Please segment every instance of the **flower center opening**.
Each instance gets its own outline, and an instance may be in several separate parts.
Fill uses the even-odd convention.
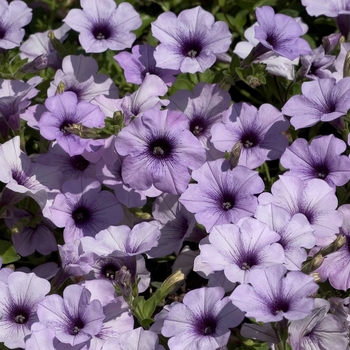
[[[66,120],[60,125],[60,130],[63,134],[63,135],[67,136],[70,135],[70,132],[69,132],[65,129],[73,124],[73,122],[72,121]]]
[[[281,312],[285,313],[289,311],[289,302],[285,300],[283,300],[279,299],[281,300],[276,300],[271,306],[271,310],[272,314],[276,315]]]
[[[248,270],[252,267],[258,264],[258,260],[256,256],[256,254],[250,253],[249,252],[246,256],[242,257],[241,269],[244,270]]]
[[[232,195],[228,194],[224,194],[222,197],[221,204],[222,209],[225,211],[227,211],[233,208],[234,206],[234,197]]]
[[[71,165],[77,170],[83,171],[89,166],[90,162],[84,158],[84,157],[80,155],[76,155],[71,157]]]
[[[214,333],[215,333],[217,323],[215,318],[211,315],[207,315],[209,316],[205,316],[201,319],[197,320],[195,320],[196,329],[198,334],[200,335],[204,335],[204,336],[213,334]]]
[[[72,216],[77,226],[86,224],[90,219],[91,217],[90,212],[87,208],[83,207],[79,207],[73,211]]]
[[[242,135],[241,140],[241,142],[244,148],[252,148],[256,146],[259,142],[258,138],[257,137],[254,133],[250,132],[249,132]]]
[[[113,281],[115,281],[115,277],[121,266],[119,266],[119,265],[115,259],[106,259],[108,260],[104,260],[101,264],[101,277]]]
[[[22,312],[22,314],[20,314],[16,315],[14,319],[17,324],[24,324],[26,323],[28,319],[28,315],[26,315],[26,314]]]
[[[21,170],[16,169],[12,169],[12,177],[18,184],[19,185],[29,188],[33,187],[29,176],[28,176]]]
[[[201,52],[202,48],[202,44],[200,40],[201,39],[193,38],[192,40],[186,41],[182,43],[181,52],[183,55],[191,58],[195,58],[199,56]]]
[[[6,31],[1,25],[0,28],[0,40],[1,40],[5,37],[6,33]]]
[[[111,31],[109,27],[106,25],[97,25],[92,29],[92,33],[96,40],[105,40],[109,39],[111,35]]]
[[[198,117],[194,117],[190,122],[190,130],[194,136],[198,137],[204,134],[207,128],[207,126],[203,119],[203,118]]]
[[[84,328],[84,323],[79,319],[73,321],[70,330],[71,328],[71,335],[77,335],[80,331],[80,330]]]
[[[168,157],[171,153],[172,149],[172,147],[168,140],[165,138],[159,138],[159,139],[152,141],[149,146],[149,151],[152,156],[159,159],[164,159]]]
[[[315,174],[317,178],[324,179],[328,176],[329,172],[328,168],[324,165],[319,165],[315,167]]]

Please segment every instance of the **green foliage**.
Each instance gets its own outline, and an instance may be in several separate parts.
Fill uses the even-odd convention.
[[[20,257],[16,252],[13,246],[10,242],[4,240],[0,240],[0,256],[2,259],[3,264],[7,264],[12,263],[19,260],[21,258]]]

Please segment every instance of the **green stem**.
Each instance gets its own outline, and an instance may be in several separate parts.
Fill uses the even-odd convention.
[[[264,168],[267,180],[270,186],[272,185],[271,182],[271,178],[268,166],[266,162],[264,162]]]

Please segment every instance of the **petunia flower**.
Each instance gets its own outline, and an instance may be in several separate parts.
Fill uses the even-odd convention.
[[[346,149],[346,143],[332,135],[316,137],[308,144],[307,140],[300,138],[295,140],[285,151],[281,157],[280,161],[282,166],[289,169],[284,175],[289,176],[289,175],[298,177],[305,181],[315,178],[321,179],[327,182],[332,187],[345,185],[350,179],[350,161],[349,156],[341,155]]]
[[[123,211],[120,204],[112,193],[108,191],[101,191],[101,185],[97,180],[81,178],[77,180],[71,180],[64,183],[62,187],[62,193],[57,195],[50,209],[52,217],[52,221],[59,227],[64,227],[64,238],[65,242],[72,242],[85,236],[94,236],[102,230],[112,225],[118,224],[123,219]]]
[[[38,304],[38,312],[39,321],[49,328],[54,330],[57,338],[60,342],[69,344],[73,346],[84,343],[100,332],[102,328],[103,321],[105,317],[102,306],[99,300],[94,300],[90,302],[90,297],[91,293],[84,287],[77,285],[69,285],[63,292],[63,298],[57,294],[49,295]]]
[[[175,75],[181,73],[177,70],[171,69],[163,69],[156,66],[156,62],[154,56],[155,47],[148,44],[141,45],[136,45],[132,47],[132,53],[124,51],[113,57],[124,70],[124,75],[127,82],[140,85],[143,81],[147,75],[156,75],[164,81],[166,85],[170,86],[174,83],[176,79]]]
[[[179,200],[189,211],[195,213],[195,217],[198,222],[203,225],[209,233],[215,225],[230,223],[236,223],[242,218],[248,216],[252,216],[257,206],[257,198],[253,195],[264,190],[264,184],[257,172],[242,166],[238,166],[231,170],[223,171],[223,159],[210,162],[206,162],[201,168],[193,172],[192,176],[198,183],[189,185],[188,189],[182,194]]]
[[[88,127],[103,127],[105,116],[98,107],[88,102],[79,102],[75,93],[69,91],[47,98],[45,104],[48,111],[43,113],[38,124],[42,136],[49,140],[57,140],[57,143],[71,156],[79,155],[83,153],[91,140],[82,138],[72,133],[68,132],[65,128],[74,124],[81,124]]]
[[[160,15],[155,22],[152,23],[152,35],[161,42],[157,47],[154,56],[158,67],[166,69],[173,69],[188,73],[203,72],[214,64],[216,60],[216,54],[227,52],[231,44],[232,36],[226,23],[222,21],[215,22],[214,16],[199,6],[194,8],[182,11],[177,18],[173,12],[167,12]]]
[[[176,303],[170,307],[170,311],[166,316],[162,329],[162,334],[167,337],[170,337],[168,344],[170,350],[197,349],[216,349],[226,345],[230,335],[230,329],[239,325],[245,316],[229,301],[228,297],[224,297],[224,289],[220,287],[212,287],[210,288],[202,288],[193,290],[187,293],[184,298],[182,303]]]
[[[22,1],[17,0],[10,3],[5,0],[0,0],[0,49],[11,49],[19,46],[25,34],[25,31],[22,27],[26,26],[31,21],[32,17],[32,9],[28,7],[26,3]]]
[[[307,275],[298,271],[293,271],[284,276],[287,271],[283,265],[275,265],[252,270],[249,276],[249,284],[243,284],[238,286],[229,297],[235,306],[246,312],[246,317],[253,317],[258,322],[274,322],[279,321],[285,318],[289,320],[300,320],[304,318],[312,312],[314,300],[308,296],[317,291],[319,287],[314,281],[313,277]]]
[[[189,123],[188,128],[198,139],[204,147],[208,149],[208,141],[211,135],[211,127],[217,122],[221,121],[223,113],[229,106],[231,99],[229,93],[223,90],[216,84],[211,84],[199,83],[194,87],[193,92],[186,90],[179,90],[173,95],[169,97],[170,103],[168,107],[170,109],[182,111],[189,119]]]
[[[181,113],[168,110],[160,111],[154,108],[144,112],[143,116],[136,118],[117,135],[115,142],[116,151],[124,157],[122,172],[123,181],[135,189],[140,190],[147,190],[153,184],[156,189],[173,194],[180,194],[184,192],[191,177],[190,170],[196,169],[205,162],[205,151],[196,138],[187,128],[187,118]]]
[[[37,312],[38,303],[43,300],[45,296],[50,290],[50,283],[46,280],[38,277],[33,273],[28,274],[16,271],[8,275],[6,283],[0,280],[0,342],[4,342],[5,346],[11,349],[20,348],[24,348],[25,344],[25,338],[31,334],[30,328],[33,323],[38,321]]]
[[[350,85],[350,77],[342,78],[337,84],[334,78],[326,79],[320,79],[313,81],[302,83],[302,95],[295,95],[290,98],[282,108],[282,113],[291,117],[291,124],[297,129],[313,126],[320,121],[329,122],[341,117],[341,116],[345,115],[350,108],[350,99],[349,95]]]
[[[272,160],[277,159],[281,156],[288,144],[288,140],[286,136],[281,133],[289,128],[289,123],[278,109],[269,104],[262,104],[259,109],[247,103],[234,103],[227,111],[223,113],[223,123],[218,123],[214,124],[211,130],[212,136],[211,141],[218,150],[223,151],[230,151],[236,143],[240,142],[242,146],[238,164],[253,169],[261,165],[267,160]]]
[[[116,50],[122,50],[126,48],[131,47],[136,38],[136,34],[130,32],[137,29],[141,26],[142,22],[139,15],[135,10],[132,5],[126,2],[122,2],[117,6],[113,0],[80,0],[83,10],[75,9],[70,10],[64,21],[73,29],[79,33],[79,41],[84,50],[89,53],[97,53],[106,51],[107,49]]]
[[[258,24],[255,28],[255,38],[259,40],[260,44],[252,51],[253,57],[257,57],[269,51],[273,51],[278,54],[292,60],[304,54],[308,54],[312,51],[306,40],[299,38],[303,33],[300,25],[292,17],[281,14],[276,14],[271,6],[264,6],[256,9],[256,15]]]
[[[223,270],[227,279],[232,282],[247,283],[249,279],[249,275],[253,269],[265,266],[284,263],[284,254],[282,246],[277,243],[280,238],[279,234],[273,231],[263,223],[253,218],[244,218],[236,224],[232,224],[216,225],[210,233],[209,238],[210,244],[200,245],[202,262],[207,263],[216,271]]]

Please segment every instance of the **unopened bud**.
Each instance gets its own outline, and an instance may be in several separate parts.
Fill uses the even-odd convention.
[[[314,271],[321,266],[324,260],[324,258],[321,254],[317,253],[311,260],[305,263],[304,264],[301,270],[303,272],[307,274],[309,274]]]
[[[34,59],[34,60],[25,64],[21,69],[22,72],[27,73],[35,73],[40,71],[48,67],[49,62],[48,55],[46,54],[42,54]]]
[[[232,148],[230,153],[229,154],[228,159],[230,166],[230,168],[231,170],[237,166],[239,161],[240,156],[243,145],[241,141],[238,141]]]
[[[250,87],[255,88],[259,87],[261,84],[261,80],[254,76],[248,76],[247,79],[247,81]]]
[[[344,62],[343,71],[343,77],[346,77],[350,76],[350,51],[348,51],[345,58]]]
[[[61,94],[65,92],[65,88],[66,88],[64,83],[62,81],[60,82],[59,83],[57,87],[56,93]]]
[[[126,266],[122,266],[116,274],[115,278],[115,282],[120,292],[126,301],[130,298],[132,290],[131,274],[129,270],[128,270]]]

